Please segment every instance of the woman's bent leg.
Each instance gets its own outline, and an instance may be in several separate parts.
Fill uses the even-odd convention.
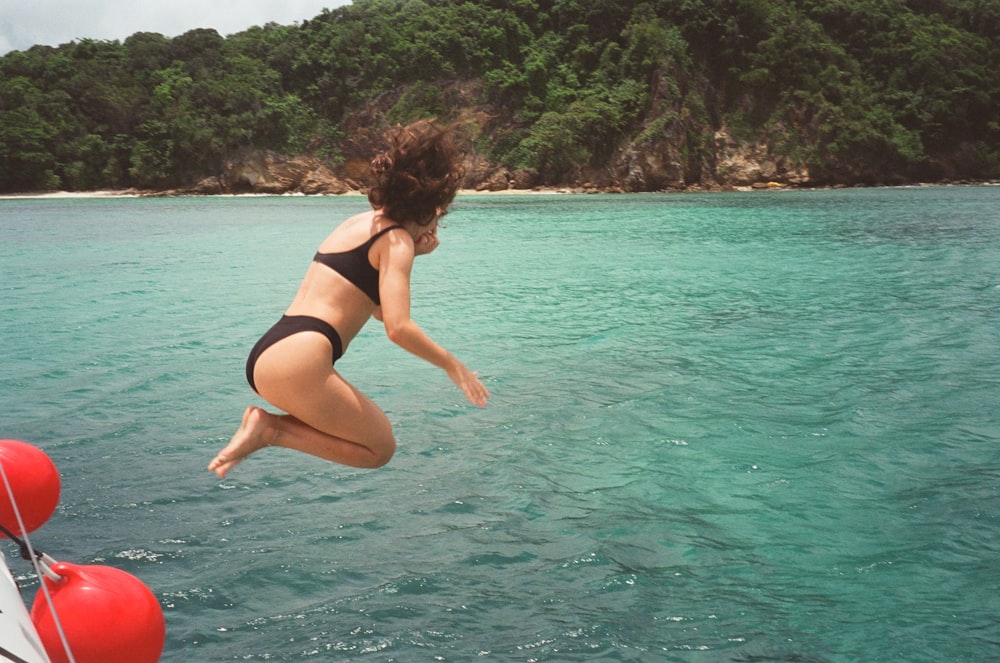
[[[275,415],[254,407],[247,408],[240,427],[229,443],[208,466],[221,477],[245,457],[266,446],[278,446],[297,450],[352,467],[375,468],[388,462],[395,450],[395,441],[388,418],[376,404],[341,377],[330,365],[317,361],[316,353],[329,355],[329,343],[319,334],[301,333],[282,340],[267,350],[257,362],[254,376],[260,395],[289,415]]]
[[[272,414],[260,408],[251,406],[245,411],[242,424],[227,446],[210,462],[208,469],[214,472],[221,478],[246,457],[267,446],[283,447],[300,451],[331,461],[358,468],[375,468],[384,465],[392,457],[392,449],[375,451],[365,446],[326,434],[302,422],[293,416]]]

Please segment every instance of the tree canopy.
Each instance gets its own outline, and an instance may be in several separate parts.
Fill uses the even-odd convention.
[[[692,159],[711,147],[713,134],[722,127],[745,141],[766,137],[775,153],[806,162],[821,181],[877,183],[887,179],[994,178],[1000,176],[1000,4],[989,0],[648,0],[639,4],[617,0],[356,0],[296,25],[267,24],[225,37],[210,29],[196,29],[171,39],[155,33],[136,33],[122,42],[89,40],[12,52],[0,58],[0,191],[172,187],[218,172],[226,158],[245,148],[316,154],[336,166],[359,115],[372,123],[401,122],[429,114],[452,120],[461,112],[447,91],[457,84],[473,84],[484,121],[475,138],[477,151],[498,165],[537,171],[545,184],[569,182],[581,168],[604,168],[624,148],[672,140]]]

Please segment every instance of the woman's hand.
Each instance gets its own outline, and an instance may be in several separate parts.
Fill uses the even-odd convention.
[[[439,240],[436,234],[436,227],[431,230],[419,236],[414,243],[415,253],[416,256],[429,254],[435,250],[439,245]]]
[[[470,370],[457,360],[454,360],[453,364],[447,371],[449,378],[463,391],[469,402],[480,407],[485,407],[490,394],[478,377],[477,373]]]

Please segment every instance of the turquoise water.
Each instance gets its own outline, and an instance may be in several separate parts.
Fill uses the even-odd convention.
[[[220,482],[203,467],[235,429],[252,396],[241,373],[248,348],[287,305],[315,247],[338,219],[365,206],[362,197],[0,201],[0,436],[35,442],[51,455],[63,475],[62,505],[32,541],[61,561],[112,564],[142,578],[162,601],[168,629],[163,662],[258,661],[1000,661],[1000,187],[622,196],[468,196],[457,199],[437,253],[416,261],[413,315],[430,334],[481,373],[494,395],[489,409],[469,407],[443,374],[391,345],[372,323],[337,366],[387,410],[401,444],[394,460],[379,471],[356,471],[285,451],[267,449]],[[31,594],[37,586],[20,561],[9,557]]]

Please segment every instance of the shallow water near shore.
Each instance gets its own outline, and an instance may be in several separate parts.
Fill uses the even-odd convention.
[[[494,395],[488,409],[470,407],[442,373],[393,346],[372,321],[337,364],[342,373],[385,408],[400,440],[396,458],[379,471],[350,470],[291,452],[265,449],[219,482],[204,466],[238,426],[245,405],[259,404],[242,377],[246,353],[289,302],[317,244],[338,220],[365,207],[363,197],[0,200],[0,437],[31,441],[50,454],[63,476],[61,507],[31,540],[58,560],[113,565],[140,577],[160,599],[168,624],[163,662],[268,661],[985,661],[1000,655],[1000,187],[931,188],[620,196],[460,196],[452,206],[439,250],[414,264],[413,316],[430,335],[478,370]],[[37,586],[23,562],[7,555],[29,598]]]

